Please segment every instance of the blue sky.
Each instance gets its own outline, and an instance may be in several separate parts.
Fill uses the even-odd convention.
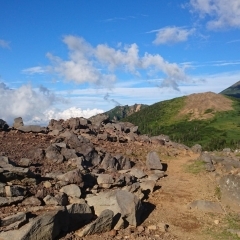
[[[138,0],[100,0],[96,1],[88,0],[26,0],[22,1],[14,0],[0,0],[0,97],[0,117],[11,124],[15,117],[22,116],[26,123],[47,123],[50,118],[66,118],[80,116],[87,117],[94,114],[111,109],[117,105],[131,105],[135,103],[151,104],[160,101],[194,93],[212,91],[217,93],[236,82],[240,80],[240,0]]]

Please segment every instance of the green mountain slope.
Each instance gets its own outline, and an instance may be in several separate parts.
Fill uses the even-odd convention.
[[[131,106],[126,105],[124,106],[117,106],[114,108],[104,113],[105,115],[109,116],[110,120],[115,120],[119,121],[124,118],[129,116],[134,113],[139,111],[147,107],[149,105],[139,104],[135,104]]]
[[[233,97],[238,98],[240,98],[240,81],[238,81],[238,82],[229,87],[221,92],[219,93],[222,94]]]
[[[219,94],[208,93],[204,94],[195,94],[183,97],[156,103],[122,120],[131,122],[139,126],[139,129],[142,134],[156,135],[163,134],[169,135],[173,141],[183,143],[190,147],[197,143],[201,144],[205,150],[209,150],[222,149],[226,147],[236,148],[240,147],[240,99],[226,97]],[[209,100],[204,102],[207,98]]]

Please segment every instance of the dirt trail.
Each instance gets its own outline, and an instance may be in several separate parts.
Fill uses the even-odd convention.
[[[205,172],[195,174],[186,172],[186,165],[190,164],[199,156],[195,154],[192,154],[185,157],[180,157],[164,161],[168,166],[167,172],[168,176],[160,180],[159,184],[162,187],[154,193],[149,200],[153,204],[156,206],[155,210],[151,213],[149,218],[146,220],[145,225],[158,224],[156,223],[162,222],[169,225],[169,233],[179,239],[185,240],[188,239],[200,240],[207,239],[212,239],[211,236],[206,236],[206,229],[209,227],[214,225],[214,220],[221,218],[220,214],[211,214],[189,209],[188,204],[194,200],[206,200],[217,201],[217,199],[214,195],[216,187],[216,183],[211,178],[210,174]]]

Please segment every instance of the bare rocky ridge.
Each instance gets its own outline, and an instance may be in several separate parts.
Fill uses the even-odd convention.
[[[239,189],[240,183],[239,174],[240,162],[237,153],[232,153],[230,149],[225,149],[220,158],[216,153],[201,153],[201,146],[197,145],[191,149],[186,146],[173,142],[166,136],[162,135],[150,138],[145,135],[139,135],[137,126],[130,123],[111,122],[104,114],[90,120],[82,118],[74,118],[64,121],[51,120],[47,128],[42,128],[35,126],[24,126],[15,124],[15,128],[3,129],[0,133],[0,201],[1,212],[0,239],[94,239],[169,239],[215,239],[205,235],[203,230],[210,226],[214,227],[214,220],[222,220],[227,211],[239,211]],[[183,167],[199,161],[203,162],[205,170],[198,176],[183,171]],[[219,183],[222,194],[221,202],[215,197],[215,190]]]
[[[233,110],[232,105],[232,100],[231,100],[220,94],[216,94],[211,92],[208,92],[204,93],[192,94],[186,97],[185,104],[184,108],[180,111],[179,116],[184,115],[190,115],[190,120],[199,119],[199,120],[206,119],[213,117],[215,112],[217,112]]]

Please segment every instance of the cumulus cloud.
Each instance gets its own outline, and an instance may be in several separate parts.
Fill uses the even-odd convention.
[[[14,118],[19,117],[23,117],[24,121],[28,122],[35,118],[44,118],[43,112],[54,104],[58,102],[62,102],[63,100],[52,93],[48,92],[48,93],[44,92],[43,87],[37,90],[33,89],[31,85],[24,85],[16,89],[11,89],[7,87],[5,83],[0,83],[0,94],[1,98],[0,105],[0,114],[1,112],[0,118],[6,121],[10,124],[12,124]]]
[[[202,18],[209,17],[212,19],[207,21],[207,26],[210,29],[218,29],[230,27],[236,28],[240,28],[240,1],[236,0],[190,0],[190,5],[192,9],[192,11],[196,12]]]
[[[1,82],[0,85],[0,94],[1,98],[0,105],[0,119],[4,120],[11,125],[15,117],[22,117],[25,124],[38,124],[46,126],[50,119],[67,119],[73,117],[83,117],[88,118],[99,113],[103,113],[103,110],[94,108],[95,109],[89,109],[84,110],[80,108],[76,107],[72,107],[64,110],[60,110],[55,107],[55,105],[60,103],[64,104],[69,102],[63,98],[58,96],[45,87],[41,86],[37,89],[33,89],[30,84],[21,86],[17,89],[12,89],[8,88],[6,84]]]
[[[10,48],[10,43],[2,39],[0,39],[0,47],[5,48],[11,49]]]
[[[157,45],[164,44],[175,44],[175,43],[187,41],[190,35],[192,35],[195,31],[195,29],[189,29],[182,27],[178,27],[174,26],[172,27],[168,27],[162,28],[158,30],[150,31],[153,32],[157,32],[156,37],[156,39],[152,42]]]
[[[84,110],[80,108],[75,107],[71,107],[71,108],[60,111],[56,109],[52,109],[45,112],[45,115],[48,120],[51,119],[64,119],[64,120],[68,119],[72,117],[81,117],[88,118],[97,114],[99,114],[105,112],[101,109],[93,108],[95,109],[89,109]]]
[[[153,55],[153,54],[146,53],[141,57],[139,54],[139,50],[138,45],[134,43],[130,45],[120,45],[116,48],[109,47],[107,44],[100,44],[94,47],[84,40],[83,38],[69,35],[64,37],[63,40],[69,50],[69,55],[67,60],[66,60],[47,52],[47,56],[50,60],[52,64],[46,67],[47,71],[51,73],[56,74],[68,81],[73,81],[79,84],[87,83],[104,86],[105,87],[112,88],[113,85],[117,78],[117,74],[121,71],[135,77],[141,77],[141,73],[149,75],[155,74],[155,76],[161,75],[161,77],[165,75],[164,79],[169,82],[170,80],[177,84],[171,84],[168,86],[178,85],[179,82],[184,81],[188,81],[189,79],[181,66],[175,63],[170,63],[163,59],[161,55],[157,54]]]

